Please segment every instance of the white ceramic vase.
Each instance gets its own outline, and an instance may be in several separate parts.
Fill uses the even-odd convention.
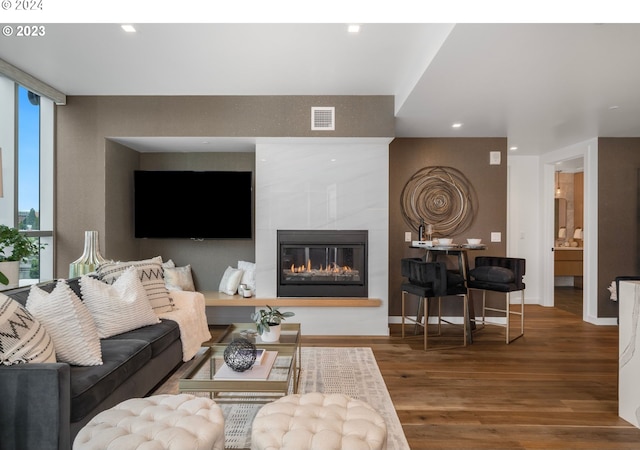
[[[19,284],[19,271],[20,261],[5,261],[0,263],[0,271],[7,277],[9,281],[8,285],[0,284],[0,290],[6,290],[10,289],[17,288]]]
[[[269,327],[269,331],[264,331],[260,336],[261,340],[264,342],[276,342],[280,339],[281,329],[281,324],[277,324],[279,325],[270,325]]]

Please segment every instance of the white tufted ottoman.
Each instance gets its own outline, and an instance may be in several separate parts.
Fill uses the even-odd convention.
[[[337,449],[360,450],[385,449],[387,434],[386,425],[382,417],[368,404],[342,394],[307,393],[286,396],[262,407],[255,417],[252,428],[252,450],[304,450],[313,449],[332,450]]]
[[[154,450],[167,449],[180,450],[184,449],[195,450],[224,450],[224,418],[220,408],[212,399],[186,394],[177,395],[158,395],[145,398],[136,398],[125,401],[97,415],[80,430],[73,443],[73,450],[90,450],[107,449],[128,450],[135,449]]]

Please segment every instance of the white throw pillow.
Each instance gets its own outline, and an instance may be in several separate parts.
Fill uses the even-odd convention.
[[[255,282],[255,263],[251,262],[243,261],[238,261],[238,269],[243,270],[243,276],[242,274],[241,284],[244,284],[253,291],[255,292],[256,285]]]
[[[233,295],[236,294],[242,277],[243,271],[239,269],[233,268],[230,266],[228,266],[224,273],[219,286],[219,291],[229,295]]]
[[[0,365],[8,365],[28,363],[56,363],[56,356],[53,342],[50,335],[42,324],[26,309],[18,302],[0,293]]]
[[[127,270],[131,266],[136,267],[140,279],[147,293],[149,301],[153,309],[156,314],[173,310],[174,306],[173,302],[165,285],[162,264],[162,258],[159,256],[151,259],[136,261],[107,263],[100,266],[97,271],[99,278],[107,283],[111,284]]]
[[[145,290],[138,276],[136,268],[132,266],[128,269],[111,285],[89,276],[80,277],[80,284],[83,301],[95,321],[99,338],[107,338],[111,336],[161,322],[154,312],[150,304]]]
[[[26,305],[27,310],[33,314],[37,320],[41,322],[50,334],[54,344],[58,361],[80,366],[102,365],[102,354],[97,329],[93,319],[87,308],[64,280],[59,280],[52,292],[48,293],[37,286],[33,286],[30,290]]]
[[[187,266],[168,268],[164,267],[165,283],[168,290],[195,291],[195,288],[192,276],[191,265],[185,265]]]

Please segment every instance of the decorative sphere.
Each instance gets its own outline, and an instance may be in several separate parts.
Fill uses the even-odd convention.
[[[236,338],[226,348],[224,352],[224,361],[231,369],[237,372],[243,372],[252,367],[256,359],[256,347],[252,342],[244,338]]]

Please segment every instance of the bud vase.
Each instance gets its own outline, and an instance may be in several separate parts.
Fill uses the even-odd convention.
[[[84,248],[82,256],[70,264],[69,273],[69,278],[77,277],[95,271],[99,265],[108,261],[100,254],[99,246],[98,233],[97,231],[85,231],[85,237]]]

